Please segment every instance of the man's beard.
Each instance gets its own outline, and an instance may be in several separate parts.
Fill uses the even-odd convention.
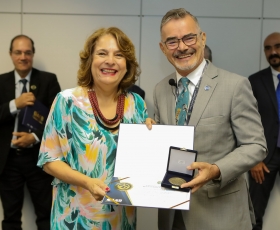
[[[280,57],[278,54],[273,54],[269,56],[268,59],[269,63],[273,68],[277,68],[280,67]],[[278,58],[279,60],[277,63],[272,62],[272,61],[270,60],[274,58]]]
[[[270,64],[273,68],[277,68],[280,67],[280,61],[279,63],[271,64],[270,62]]]
[[[175,61],[175,64],[176,68],[181,70],[184,71],[193,69],[197,64],[197,62],[194,63],[194,64],[186,66],[184,66],[178,65]]]

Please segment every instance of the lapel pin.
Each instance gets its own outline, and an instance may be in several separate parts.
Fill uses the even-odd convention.
[[[37,88],[36,85],[32,85],[29,87],[33,90],[35,90]]]
[[[210,90],[211,87],[207,85],[206,85],[204,89],[206,91]]]

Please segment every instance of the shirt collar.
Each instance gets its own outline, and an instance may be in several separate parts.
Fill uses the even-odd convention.
[[[279,72],[274,69],[270,66],[272,73],[273,76],[277,78],[277,75],[280,74]]]
[[[15,80],[16,84],[18,84],[18,82],[22,79],[16,70],[14,70]],[[30,81],[32,71],[32,68],[25,78],[29,83]]]
[[[187,77],[190,81],[192,84],[196,86],[199,80],[202,75],[205,64],[206,66],[206,61],[204,58],[203,60],[199,66],[193,71],[186,76],[181,76],[176,70],[176,74],[177,84],[178,85],[179,80],[183,77]]]

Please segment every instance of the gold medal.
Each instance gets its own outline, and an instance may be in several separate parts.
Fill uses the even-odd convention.
[[[115,186],[116,189],[121,191],[125,191],[131,189],[133,187],[132,184],[125,182],[121,183],[117,183]]]
[[[169,179],[169,182],[174,185],[181,186],[181,184],[185,183],[187,182],[183,179],[178,177],[173,177]]]

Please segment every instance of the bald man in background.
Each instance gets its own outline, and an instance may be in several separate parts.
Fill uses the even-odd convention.
[[[209,46],[205,45],[204,50],[204,58],[207,59],[212,62],[212,52]]]
[[[250,192],[254,208],[256,219],[256,224],[252,230],[258,230],[262,229],[263,219],[270,195],[274,185],[277,174],[280,169],[280,137],[279,133],[280,107],[280,84],[278,87],[280,75],[280,32],[274,32],[266,37],[264,41],[264,52],[267,60],[270,65],[269,67],[258,72],[250,76],[249,80],[251,84],[254,95],[258,103],[258,109],[260,114],[268,149],[268,155],[264,160],[251,169],[249,174]],[[279,92],[277,89],[279,86]]]

